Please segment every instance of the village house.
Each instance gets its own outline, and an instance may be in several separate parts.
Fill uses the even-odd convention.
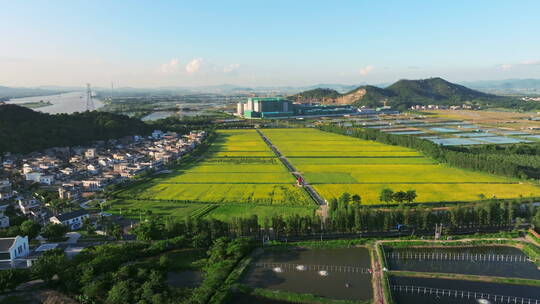
[[[85,151],[85,158],[90,159],[95,158],[96,156],[96,149],[94,148],[90,148]]]
[[[2,179],[4,180],[0,180],[0,200],[3,200],[11,198],[13,195],[12,186],[11,182],[7,179]]]
[[[74,184],[64,184],[58,188],[58,192],[60,200],[61,199],[65,199],[72,200],[80,198],[81,192]]]
[[[0,262],[8,262],[13,263],[18,258],[22,258],[27,257],[29,253],[28,237],[16,236],[17,237],[4,238],[0,238]]]
[[[39,183],[47,185],[52,185],[54,183],[55,179],[53,175],[44,175],[46,176],[41,176],[39,179]]]
[[[88,191],[95,191],[99,190],[106,185],[106,183],[105,179],[97,178],[95,179],[87,180],[83,180],[82,183],[84,189]]]
[[[22,198],[18,200],[18,208],[20,209],[22,213],[26,215],[31,214],[32,210],[41,208],[41,202],[34,198],[26,199]]]
[[[34,182],[39,183],[42,175],[42,173],[36,172],[25,173],[25,179],[26,181],[30,181]]]
[[[85,218],[89,218],[90,217],[89,213],[85,210],[81,209],[82,210],[78,210],[51,217],[50,222],[54,224],[61,224],[67,226],[72,230],[75,230],[81,228],[83,224]]]

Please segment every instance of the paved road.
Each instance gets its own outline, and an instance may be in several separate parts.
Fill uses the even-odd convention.
[[[256,130],[263,140],[270,148],[287,168],[290,172],[298,181],[299,177],[302,181],[302,185],[306,190],[315,202],[320,205],[321,210],[321,214],[324,219],[328,216],[328,206],[326,202],[317,192],[296,169],[288,160],[279,150],[278,148],[274,146],[270,140],[259,130],[261,129],[256,129]]]

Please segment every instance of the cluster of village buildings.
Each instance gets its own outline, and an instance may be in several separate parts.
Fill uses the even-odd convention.
[[[39,196],[34,193],[29,192],[16,191],[14,185],[18,183],[33,184],[39,184],[40,188],[58,192],[59,198],[77,202],[81,202],[111,184],[119,184],[143,172],[162,170],[169,163],[180,158],[201,143],[207,135],[205,131],[193,131],[186,135],[156,130],[149,136],[129,136],[119,139],[104,141],[97,141],[87,147],[73,147],[51,148],[41,152],[36,152],[25,155],[6,154],[1,158],[1,168],[13,178],[0,178],[0,228],[10,227],[9,218],[4,214],[7,207],[11,204],[23,214],[39,223],[52,223],[68,225],[71,230],[81,228],[83,219],[89,216],[88,212],[82,209],[63,214],[54,215],[48,207],[43,204]],[[17,241],[13,238],[5,244]],[[0,238],[0,248],[3,242]]]

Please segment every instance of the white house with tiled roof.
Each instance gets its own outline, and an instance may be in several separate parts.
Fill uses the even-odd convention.
[[[15,259],[27,257],[30,251],[29,249],[28,237],[16,236],[17,237],[5,238],[0,238],[0,262],[13,262]]]

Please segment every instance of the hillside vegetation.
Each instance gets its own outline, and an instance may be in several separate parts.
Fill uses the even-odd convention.
[[[104,140],[122,137],[127,135],[144,134],[150,132],[150,127],[140,120],[121,115],[101,112],[88,112],[69,114],[60,114],[52,115],[34,111],[17,105],[0,105],[0,152],[24,153],[41,150],[52,147],[83,145],[95,140]]]
[[[304,92],[291,96],[292,99],[298,102],[320,102],[326,104],[339,104],[341,105],[350,104],[358,106],[369,106],[369,107],[382,105],[386,101],[388,105],[405,108],[415,104],[460,105],[467,102],[485,106],[499,106],[513,108],[522,108],[520,107],[534,108],[540,105],[536,105],[518,101],[512,98],[499,96],[485,93],[468,88],[464,86],[452,83],[440,78],[428,78],[430,79],[412,80],[401,80],[383,89],[378,87],[368,85],[359,87],[347,93],[341,94],[334,90],[326,89],[317,89]]]

